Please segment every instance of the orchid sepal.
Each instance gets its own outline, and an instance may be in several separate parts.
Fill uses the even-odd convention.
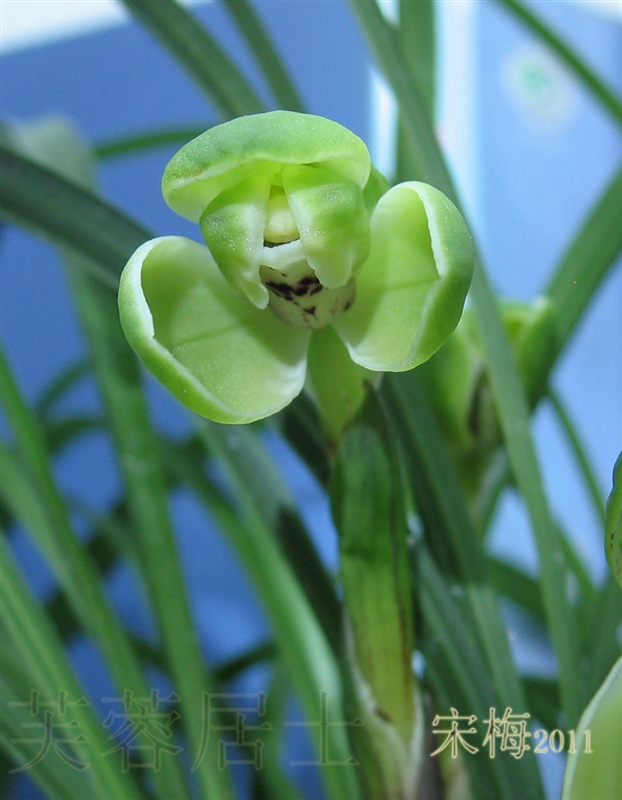
[[[119,293],[120,318],[126,338],[141,360],[169,391],[189,409],[216,422],[244,423],[267,417],[289,404],[304,386],[310,330],[289,328],[268,311],[260,311],[224,279],[206,247],[183,237],[169,236],[147,241],[133,254],[122,274]]]

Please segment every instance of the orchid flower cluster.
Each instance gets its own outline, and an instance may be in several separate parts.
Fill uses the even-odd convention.
[[[382,372],[410,370],[430,358],[448,338],[460,319],[473,268],[472,242],[463,218],[448,198],[434,187],[418,182],[404,182],[391,188],[373,166],[364,141],[338,123],[316,116],[282,110],[238,118],[210,129],[184,146],[167,165],[162,180],[163,197],[174,211],[198,223],[206,245],[178,236],[165,236],[146,242],[132,255],[122,274],[119,296],[120,319],[128,341],[151,372],[186,406],[206,418],[223,423],[247,423],[281,411],[305,387],[316,401],[327,431],[336,436],[361,404],[367,384]]]

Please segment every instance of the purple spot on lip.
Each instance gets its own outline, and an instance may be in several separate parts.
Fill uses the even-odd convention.
[[[286,283],[279,283],[272,281],[267,282],[266,286],[275,293],[279,295],[288,299],[291,299],[291,295],[293,291],[292,287]]]

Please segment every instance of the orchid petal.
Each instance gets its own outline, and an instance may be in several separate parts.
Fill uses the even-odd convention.
[[[362,187],[354,182],[337,176],[325,169],[303,165],[283,167],[282,180],[292,214],[296,223],[306,258],[322,285],[329,289],[335,289],[345,285],[352,276],[354,270],[362,264],[368,255],[370,246],[369,217],[365,207]]]
[[[415,181],[394,186],[379,201],[371,217],[372,246],[369,257],[356,274],[356,300],[349,310],[335,320],[334,326],[344,341],[353,360],[370,370],[405,371],[427,360],[444,343],[459,321],[474,266],[471,240],[462,216],[444,194],[430,186]]]
[[[288,328],[268,310],[260,311],[224,279],[206,247],[181,237],[169,236],[152,240],[139,247],[127,264],[121,277],[119,305],[122,324],[128,341],[148,368],[185,406],[214,421],[228,423],[250,422],[273,414],[288,404],[303,388],[310,331]]]
[[[222,273],[231,285],[243,292],[251,303],[261,310],[268,305],[269,295],[260,278],[260,263],[264,245],[264,233],[270,189],[270,179],[254,177],[225,191],[208,205],[200,220],[201,231],[212,255]]]

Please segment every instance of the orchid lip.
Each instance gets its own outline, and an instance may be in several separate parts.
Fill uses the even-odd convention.
[[[326,288],[320,281],[306,259],[302,242],[298,239],[291,242],[271,247],[264,246],[259,278],[270,294],[269,307],[280,320],[292,326],[318,330],[324,328],[353,304],[355,295],[355,283],[353,278],[346,285],[333,289]]]

